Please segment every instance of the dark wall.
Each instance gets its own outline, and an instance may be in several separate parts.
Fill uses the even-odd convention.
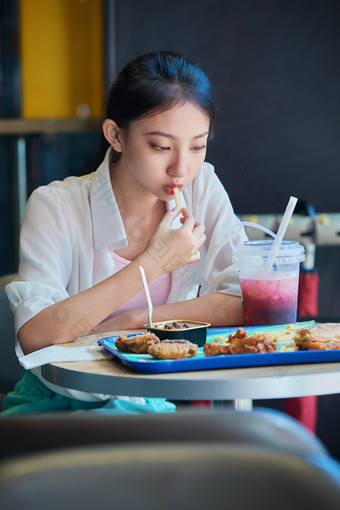
[[[312,202],[317,211],[335,212],[339,210],[340,159],[340,0],[192,0],[161,1],[157,0],[116,0],[116,64],[117,70],[137,54],[158,49],[172,49],[185,53],[201,65],[215,84],[219,101],[219,110],[215,140],[210,145],[207,159],[215,165],[218,174],[229,193],[238,214],[257,213],[282,213],[291,194]]]

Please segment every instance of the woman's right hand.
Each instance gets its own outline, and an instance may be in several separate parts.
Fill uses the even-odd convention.
[[[206,240],[205,232],[205,226],[199,223],[186,208],[182,208],[182,212],[183,218],[181,218],[182,227],[175,229],[171,228],[172,223],[178,214],[178,209],[176,208],[165,214],[157,230],[150,240],[143,255],[151,257],[158,268],[159,275],[177,269],[185,265],[197,262],[200,258],[200,248]]]

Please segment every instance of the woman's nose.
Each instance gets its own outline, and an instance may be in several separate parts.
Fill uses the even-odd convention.
[[[174,157],[169,166],[167,171],[169,176],[183,177],[187,174],[188,166],[188,162],[186,157],[182,155],[177,155],[179,156]]]

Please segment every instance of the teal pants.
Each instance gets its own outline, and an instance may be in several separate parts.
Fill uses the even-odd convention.
[[[139,404],[119,399],[112,399],[105,401],[93,401],[91,402],[74,399],[56,393],[49,389],[33,374],[29,371],[24,370],[19,380],[16,384],[13,390],[6,395],[3,401],[3,411],[0,415],[0,417],[18,414],[37,413],[43,413],[57,411],[76,411],[80,410],[104,414],[131,414],[154,413],[163,413],[176,412],[176,405],[163,399],[155,399],[145,398],[145,404]]]

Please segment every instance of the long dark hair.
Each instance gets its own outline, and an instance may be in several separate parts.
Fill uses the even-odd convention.
[[[113,119],[121,129],[127,129],[131,121],[165,111],[177,104],[188,102],[195,104],[210,119],[209,138],[213,136],[215,121],[215,105],[211,83],[205,73],[196,65],[191,62],[183,55],[170,51],[159,51],[142,55],[135,58],[124,67],[112,84],[107,99],[105,108],[104,119]],[[97,166],[103,159],[109,144],[103,134],[96,160]],[[112,150],[112,161],[118,160],[120,154]]]

